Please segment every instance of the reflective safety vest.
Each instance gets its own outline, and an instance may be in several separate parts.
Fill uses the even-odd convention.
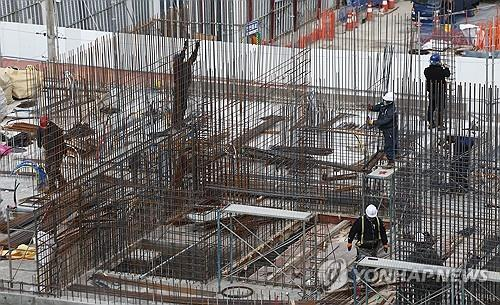
[[[364,239],[365,223],[365,216],[362,216],[361,229],[361,236],[358,242],[359,242],[359,245],[361,245],[364,243]],[[378,238],[380,240],[381,240],[380,225],[380,221],[378,217],[376,217],[377,224]]]

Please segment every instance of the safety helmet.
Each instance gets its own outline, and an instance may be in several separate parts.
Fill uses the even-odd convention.
[[[437,53],[435,53],[431,55],[430,60],[430,64],[432,65],[436,65],[440,64],[441,60],[441,58],[439,54]]]
[[[370,204],[366,209],[366,215],[371,218],[377,217],[377,212],[378,214],[377,208],[372,204]]]
[[[391,103],[394,102],[394,93],[392,92],[388,92],[383,96],[383,100],[387,103]]]

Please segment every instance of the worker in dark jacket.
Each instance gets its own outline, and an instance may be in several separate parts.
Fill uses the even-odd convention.
[[[378,112],[378,118],[374,121],[369,118],[367,124],[375,126],[382,131],[384,138],[384,151],[388,160],[388,166],[394,166],[396,156],[398,148],[398,131],[397,116],[394,104],[394,92],[389,92],[384,95],[382,103],[374,105],[368,105],[368,110],[371,111]]]
[[[469,174],[470,168],[471,150],[475,143],[474,138],[466,136],[447,136],[447,141],[453,145],[453,158],[451,164],[450,180],[451,184],[451,190],[460,193],[464,193],[468,192],[469,188]]]
[[[180,126],[184,118],[185,112],[187,108],[188,93],[192,80],[192,65],[196,60],[200,44],[199,40],[196,42],[195,49],[187,61],[184,61],[188,47],[188,41],[186,40],[182,51],[174,56],[173,68],[174,94],[174,101],[172,115],[172,125],[175,129]]]
[[[383,222],[377,216],[377,208],[373,205],[369,205],[366,209],[366,214],[356,220],[351,229],[348,236],[348,241],[347,248],[349,252],[352,248],[352,243],[355,238],[357,239],[358,255],[358,259],[359,259],[365,256],[369,256],[376,257],[381,243],[383,246],[386,253],[388,250],[388,240],[385,228]]]
[[[421,302],[427,300],[426,304],[434,305],[443,304],[442,296],[438,293],[443,287],[442,279],[437,275],[425,274],[425,281],[418,281],[414,276],[409,278],[407,283],[414,292],[414,300]],[[410,262],[430,265],[443,266],[443,260],[439,255],[434,246],[436,240],[427,232],[421,233],[415,236],[414,248],[406,260]],[[419,275],[423,277],[424,273]]]
[[[450,77],[450,71],[448,67],[442,65],[440,55],[436,53],[431,56],[430,61],[430,65],[423,71],[426,78],[426,90],[429,96],[429,100],[427,112],[427,120],[429,124],[429,128],[433,128],[437,127],[440,129],[444,129],[443,114],[445,110],[445,106],[447,86],[446,78]],[[434,114],[437,109],[437,126],[434,118]]]
[[[63,130],[53,122],[49,120],[47,116],[42,116],[40,119],[40,125],[37,131],[37,143],[38,147],[43,147],[45,151],[45,167],[48,178],[49,192],[54,190],[58,187],[62,187],[66,182],[61,173],[61,165],[67,148],[64,139]]]

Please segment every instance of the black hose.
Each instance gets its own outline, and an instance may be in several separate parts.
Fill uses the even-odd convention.
[[[245,286],[241,286],[243,285],[239,286],[229,286],[223,289],[221,292],[222,295],[229,298],[246,298],[251,296],[254,294],[254,290],[252,288]],[[241,294],[235,295],[227,293],[228,290],[232,290],[235,289],[244,289],[248,291],[246,294]]]

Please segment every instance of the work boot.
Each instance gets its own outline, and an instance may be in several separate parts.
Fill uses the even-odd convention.
[[[395,161],[393,160],[389,160],[387,164],[387,167],[394,167],[395,165]]]
[[[445,131],[446,129],[446,127],[442,125],[441,125],[439,126],[438,127],[438,131]]]

